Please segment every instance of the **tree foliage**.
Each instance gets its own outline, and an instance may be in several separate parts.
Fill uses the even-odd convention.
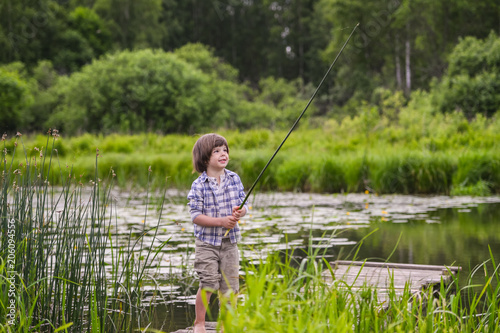
[[[209,76],[173,54],[148,49],[135,52],[125,51],[107,56],[84,67],[82,71],[65,78],[61,78],[53,88],[55,98],[53,99],[55,111],[48,121],[48,125],[56,126],[72,133],[83,132],[115,132],[158,131],[166,133],[173,132],[194,132],[210,122],[225,121],[224,113],[225,109],[224,104],[232,105],[231,96],[221,94],[216,85],[212,84]]]
[[[161,38],[163,34],[163,27],[160,23],[160,17],[162,10],[161,0],[96,0],[93,7],[96,13],[106,21],[109,29],[112,33],[112,39],[117,42],[119,49],[127,49],[153,47],[159,47]]]
[[[490,117],[496,112],[500,110],[500,40],[493,31],[486,39],[482,40],[473,37],[469,37],[462,39],[449,56],[449,65],[448,72],[439,83],[436,83],[432,91],[434,100],[436,105],[440,110],[448,112],[453,111],[459,111],[464,113],[469,119],[481,114],[486,117]]]
[[[415,91],[432,89],[441,90],[441,94],[433,93],[434,105],[442,110],[461,110],[470,118],[479,112],[489,117],[497,104],[496,37],[500,31],[500,3],[495,0],[475,2],[460,0],[454,2],[423,0],[276,0],[248,1],[244,0],[186,1],[164,0],[5,0],[0,3],[0,64],[22,62],[26,68],[26,80],[34,75],[41,62],[49,63],[61,79],[56,88],[28,92],[36,99],[35,105],[25,105],[23,124],[35,131],[51,115],[51,122],[67,123],[61,113],[61,106],[69,95],[63,82],[76,82],[76,77],[89,75],[87,67],[126,51],[153,49],[174,53],[178,60],[190,64],[214,91],[224,92],[217,114],[222,125],[250,128],[260,118],[273,126],[279,126],[297,106],[285,102],[273,104],[263,96],[255,98],[272,87],[265,82],[271,82],[279,87],[296,87],[292,99],[317,85],[353,27],[359,22],[359,28],[315,100],[316,116],[340,119],[358,114],[366,102],[382,108],[377,102],[381,91],[403,91],[407,102]],[[142,119],[141,112],[127,110],[124,116],[132,125],[124,126],[122,130],[137,128],[156,129],[154,110],[148,119]],[[110,117],[112,125],[96,125],[92,130],[116,128],[116,117]],[[137,94],[137,88],[127,87],[124,95]],[[199,111],[212,110],[213,104]],[[486,38],[489,42],[484,47],[481,41]],[[77,107],[72,113],[81,114]],[[189,130],[183,125],[177,129]],[[488,37],[492,30],[497,34]]]
[[[14,131],[18,128],[24,126],[23,122],[25,118],[23,113],[33,102],[33,89],[30,82],[22,77],[20,73],[23,69],[23,65],[19,63],[15,63],[8,66],[0,67],[0,131]]]
[[[213,55],[210,49],[198,44],[184,46],[174,52],[147,49],[136,51],[124,51],[105,56],[68,77],[61,77],[40,96],[37,107],[32,107],[33,119],[38,114],[50,113],[48,120],[42,124],[46,127],[57,128],[73,134],[85,132],[121,132],[125,133],[151,131],[163,133],[192,133],[213,127],[240,128],[251,128],[257,126],[263,126],[269,128],[283,128],[289,126],[291,122],[305,102],[298,94],[296,83],[291,84],[282,79],[269,78],[262,80],[258,90],[238,83],[236,70]],[[50,79],[50,68],[42,64],[38,68],[40,84]]]

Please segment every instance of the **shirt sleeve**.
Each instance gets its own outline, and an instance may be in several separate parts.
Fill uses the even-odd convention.
[[[190,209],[190,212],[192,221],[194,221],[196,217],[202,214],[203,214],[203,206],[204,202],[203,189],[202,185],[200,184],[193,183],[192,187],[188,194],[188,205]]]
[[[244,187],[239,176],[237,175],[236,174],[238,186],[239,203],[241,204],[244,200],[246,196],[244,189]],[[246,213],[248,213],[249,210],[246,202],[244,206],[242,206],[246,209]]]

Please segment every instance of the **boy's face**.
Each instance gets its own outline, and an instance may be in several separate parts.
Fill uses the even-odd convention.
[[[229,159],[228,149],[227,149],[225,145],[213,148],[211,156],[207,166],[207,169],[211,169],[215,171],[219,171],[223,169],[227,166]]]

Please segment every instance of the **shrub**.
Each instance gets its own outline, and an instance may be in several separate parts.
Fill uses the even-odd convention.
[[[82,132],[130,132],[151,130],[166,133],[178,132],[193,133],[214,124],[225,125],[229,117],[228,111],[235,104],[234,94],[227,86],[215,84],[210,77],[178,57],[174,54],[147,49],[135,52],[125,51],[106,56],[85,67],[81,71],[59,81],[51,90],[57,98],[53,100],[55,110],[47,122],[48,127],[57,127],[71,134]]]

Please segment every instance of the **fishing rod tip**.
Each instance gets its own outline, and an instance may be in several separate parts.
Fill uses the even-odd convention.
[[[361,24],[358,22],[356,26],[357,27]]]

